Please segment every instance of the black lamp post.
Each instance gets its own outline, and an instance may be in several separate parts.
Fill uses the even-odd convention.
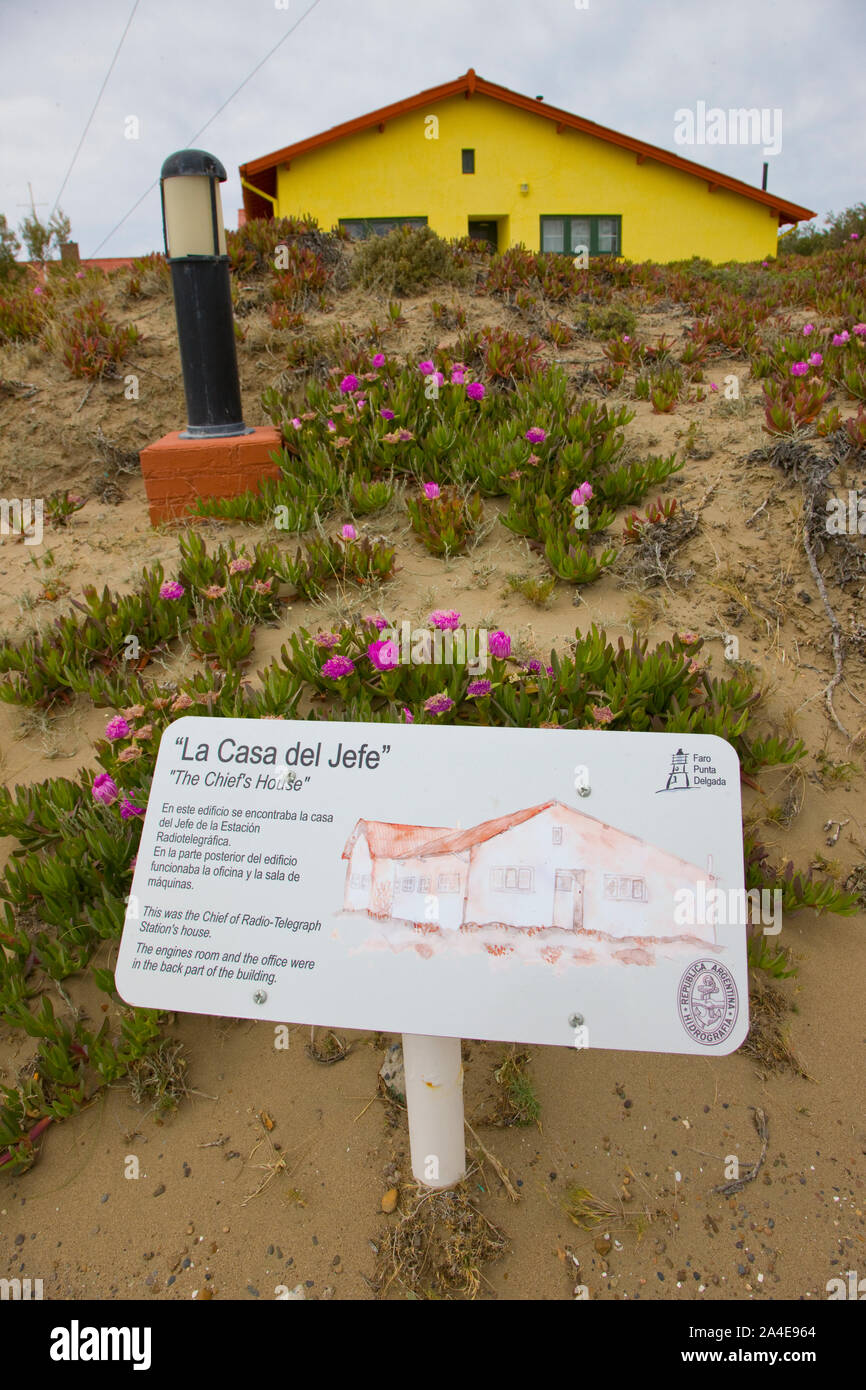
[[[219,186],[228,177],[220,161],[206,151],[191,149],[175,152],[164,161],[160,178],[165,246],[171,273],[189,427],[179,435],[183,439],[203,439],[254,433],[243,421],[231,300],[230,274]]]

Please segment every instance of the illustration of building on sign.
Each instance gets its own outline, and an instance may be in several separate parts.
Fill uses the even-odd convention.
[[[675,925],[674,908],[676,890],[714,886],[711,865],[700,867],[554,799],[480,823],[468,830],[358,820],[342,853],[347,863],[343,909],[450,933],[491,926],[527,931],[557,930],[622,940],[667,941],[687,937],[714,944],[713,924]]]

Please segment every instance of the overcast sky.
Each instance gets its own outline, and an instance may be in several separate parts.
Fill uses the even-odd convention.
[[[235,227],[242,200],[237,165],[426,88],[452,80],[472,67],[486,79],[688,157],[760,187],[762,148],[727,143],[683,148],[673,138],[678,109],[754,107],[781,111],[781,152],[769,159],[769,189],[825,216],[866,199],[863,131],[866,90],[866,3],[862,0],[584,0],[192,0],[44,0],[39,4],[0,0],[0,210],[16,228],[28,204],[28,180],[41,217],[48,219],[130,16],[131,22],[60,201],[83,255],[135,255],[163,247],[157,182],[165,156],[192,143],[219,156],[230,176],[222,191],[227,226]],[[286,40],[214,120],[215,113],[281,38]],[[139,119],[139,139],[124,138],[129,116]]]

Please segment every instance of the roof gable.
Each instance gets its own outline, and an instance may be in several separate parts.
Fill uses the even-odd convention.
[[[641,140],[631,137],[481,78],[470,68],[464,76],[348,121],[240,166],[241,181],[254,179],[274,192],[276,169],[302,154],[376,126],[384,127],[388,121],[435,102],[463,94],[469,100],[476,94],[490,97],[516,108],[555,122],[558,134],[567,129],[575,130],[635,153],[640,163],[652,159],[762,204],[778,214],[780,224],[809,220],[816,215],[813,211]],[[262,202],[253,189],[244,186],[244,201],[249,214]]]
[[[397,858],[409,855],[421,844],[436,844],[440,838],[451,834],[454,827],[415,826],[360,819],[354,828],[343,851],[342,858],[349,858],[359,838],[366,837],[371,858]]]

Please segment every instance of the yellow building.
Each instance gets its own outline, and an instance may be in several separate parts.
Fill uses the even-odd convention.
[[[246,218],[313,214],[323,228],[344,224],[353,236],[384,232],[405,222],[429,226],[443,237],[475,236],[489,241],[500,251],[521,242],[530,249],[573,254],[585,246],[590,254],[666,262],[698,255],[714,262],[759,260],[775,254],[779,226],[813,218],[815,212],[677,155],[486,81],[470,70],[463,76],[240,166]]]

